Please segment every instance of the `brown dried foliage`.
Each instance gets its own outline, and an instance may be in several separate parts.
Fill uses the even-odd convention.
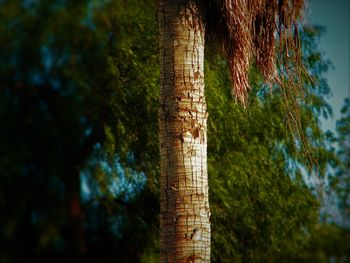
[[[248,104],[247,103],[248,92],[250,88],[248,75],[251,64],[255,62],[257,67],[262,74],[267,83],[279,82],[279,78],[276,63],[276,46],[282,47],[288,56],[292,56],[299,53],[300,46],[294,41],[298,34],[297,29],[297,21],[301,19],[304,6],[304,0],[221,0],[209,5],[208,16],[208,23],[211,28],[211,31],[222,44],[222,49],[229,62],[232,84],[232,91],[236,99],[244,105]],[[292,58],[287,61],[283,60],[288,64],[298,62],[296,58]],[[288,52],[290,48],[294,52]]]
[[[306,83],[314,84],[302,62],[301,49],[298,28],[298,24],[302,19],[305,6],[304,0],[215,0],[206,5],[207,36],[211,43],[220,43],[221,48],[229,63],[233,95],[243,106],[247,106],[250,87],[249,82],[249,69],[253,63],[261,73],[266,83],[275,84],[281,89],[286,109],[286,119],[288,128],[303,147],[310,164],[310,168],[319,166],[313,157],[311,144],[304,134],[300,118],[301,107],[300,102],[304,96],[303,88]]]

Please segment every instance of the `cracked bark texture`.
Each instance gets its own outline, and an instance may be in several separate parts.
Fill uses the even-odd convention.
[[[160,243],[160,252],[161,262],[210,262],[210,216],[208,196],[207,157],[207,116],[204,89],[204,23],[200,8],[194,1],[172,0],[160,0],[159,5],[161,82],[161,95],[159,115],[160,128],[161,182]]]

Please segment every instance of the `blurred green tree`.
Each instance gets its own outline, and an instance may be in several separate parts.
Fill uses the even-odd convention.
[[[350,99],[346,98],[344,101],[344,105],[341,110],[342,116],[337,122],[336,126],[337,134],[336,141],[338,144],[338,148],[337,155],[339,159],[339,163],[336,167],[336,174],[333,179],[333,183],[336,191],[339,203],[339,207],[342,215],[342,225],[349,228],[350,226],[350,166]]]
[[[158,111],[159,74],[156,9],[154,1],[94,1],[90,0],[68,1],[0,1],[0,122],[2,126],[0,130],[0,262],[84,262],[158,262],[159,167],[157,110]],[[253,70],[250,75],[253,90],[249,110],[244,110],[231,99],[228,68],[223,59],[208,52],[206,68],[209,120],[208,124],[209,174],[212,211],[212,262],[289,262],[288,256],[297,254],[309,239],[318,216],[318,201],[303,179],[307,168],[307,153],[295,143],[298,136],[289,132],[286,104],[282,103],[283,95],[276,89],[260,88],[262,77]],[[322,174],[325,170],[325,163],[331,157],[323,144],[325,134],[319,129],[318,114],[330,114],[330,109],[323,99],[330,91],[322,75],[329,67],[315,47],[320,28],[308,27],[303,30],[302,38],[305,63],[314,80],[315,87],[305,84],[306,98],[302,102],[301,120],[304,132],[311,142],[311,147]]]
[[[158,98],[154,95],[158,80],[158,70],[143,65],[157,65],[157,55],[155,22],[151,14],[154,6],[138,5],[134,11],[121,1],[113,3],[90,1],[2,1],[0,5],[1,29],[0,42],[3,48],[0,54],[1,68],[1,81],[0,118],[3,125],[1,131],[0,162],[2,166],[0,172],[1,212],[1,240],[0,253],[2,262],[59,262],[63,260],[77,262],[85,258],[94,259],[112,258],[111,254],[118,247],[119,259],[136,261],[142,248],[148,241],[142,236],[149,231],[151,223],[144,226],[137,224],[140,212],[146,218],[150,217],[145,211],[158,209],[156,195],[145,187],[143,194],[133,205],[121,201],[82,203],[81,195],[88,194],[81,191],[82,170],[86,170],[93,158],[97,159],[92,172],[95,181],[103,181],[97,168],[101,162],[98,158],[99,147],[108,153],[108,160],[117,156],[126,169],[141,171],[157,154],[156,141],[155,112]],[[124,231],[130,236],[130,240],[115,237],[109,229],[117,223],[109,215],[119,213],[129,217]],[[144,147],[151,149],[145,153]],[[153,167],[155,175],[158,168]]]
[[[302,148],[297,129],[291,132],[288,126],[288,104],[284,102],[282,91],[277,87],[261,86],[262,78],[252,70],[250,77],[254,90],[249,102],[249,108],[245,110],[230,100],[229,81],[226,67],[220,59],[211,57],[206,65],[209,119],[208,131],[209,177],[212,212],[213,249],[212,262],[287,262],[307,244],[314,227],[318,220],[319,206],[317,191],[310,188],[314,178],[323,180],[329,159],[334,159],[332,152],[326,148],[326,135],[320,128],[319,115],[332,113],[324,98],[329,95],[329,89],[324,74],[328,69],[329,62],[323,60],[318,50],[316,41],[322,32],[323,28],[307,26],[301,32],[303,47],[303,62],[310,71],[312,82],[305,81],[303,86],[305,96],[303,100],[299,100],[301,125],[303,134],[309,142],[309,147]],[[310,151],[314,162],[314,167],[308,160]]]

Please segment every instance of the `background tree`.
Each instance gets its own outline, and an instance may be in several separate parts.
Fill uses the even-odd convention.
[[[142,46],[142,41],[136,42],[128,36],[137,34],[142,39],[142,32],[148,32],[146,44],[156,42],[155,21],[149,18],[154,7],[142,9],[127,9],[119,2],[107,8],[106,4],[98,4],[92,1],[67,2],[57,1],[43,2],[7,1],[1,3],[1,44],[3,48],[0,55],[1,67],[1,142],[1,203],[1,227],[1,262],[37,261],[50,262],[66,260],[77,262],[85,258],[102,260],[111,256],[119,246],[118,258],[138,261],[141,255],[134,251],[147,245],[147,239],[142,237],[152,230],[151,224],[147,224],[141,219],[156,216],[156,211],[150,216],[143,211],[157,210],[157,197],[149,190],[145,190],[139,200],[132,205],[123,201],[122,196],[131,189],[113,194],[113,199],[104,200],[108,194],[105,188],[99,188],[99,199],[83,203],[81,197],[88,194],[81,186],[94,158],[91,180],[102,185],[112,180],[112,174],[100,169],[99,150],[108,153],[108,160],[117,155],[124,168],[134,171],[148,164],[157,154],[151,151],[157,147],[148,146],[150,150],[144,155],[142,148],[151,143],[156,144],[155,112],[150,111],[152,103],[156,105],[156,96],[152,95],[156,87],[159,73],[151,68],[142,67],[142,63],[157,65],[156,45]],[[124,236],[119,236],[111,231],[120,219],[110,215],[118,215],[130,223],[123,231],[131,238],[128,242]],[[137,101],[138,109],[143,109],[144,115],[135,115],[136,109],[130,106],[133,100]],[[136,129],[141,119],[145,130]],[[124,185],[133,185],[131,175]],[[157,173],[156,165],[152,162],[153,174]],[[149,172],[149,182],[155,181]],[[135,238],[145,241],[134,243]],[[100,9],[99,16],[94,12]]]
[[[253,89],[249,101],[249,107],[245,110],[230,100],[228,70],[220,58],[214,56],[206,66],[207,77],[208,109],[212,117],[209,122],[209,143],[208,148],[209,156],[210,192],[212,208],[213,250],[212,262],[229,262],[229,258],[236,262],[289,262],[307,244],[318,218],[319,201],[306,182],[314,176],[321,178],[325,175],[327,163],[333,158],[331,151],[327,150],[324,132],[320,129],[319,116],[323,114],[330,114],[330,108],[324,99],[330,92],[324,75],[330,63],[322,60],[316,42],[323,28],[307,26],[300,31],[303,44],[303,62],[310,71],[314,86],[304,79],[305,99],[299,102],[303,133],[307,136],[310,143],[310,149],[295,146],[295,139],[298,135],[298,131],[290,132],[287,123],[288,106],[284,101],[284,96],[278,86],[271,92],[268,86],[261,86],[261,76],[255,71],[251,72],[250,77]],[[313,151],[320,173],[307,176],[305,172],[310,166],[307,157],[307,150]],[[217,165],[220,161],[224,165]]]
[[[338,135],[336,141],[338,144],[338,150],[337,154],[339,159],[339,163],[337,167],[336,174],[333,183],[335,185],[339,203],[339,207],[342,214],[342,224],[347,227],[350,227],[350,221],[349,223],[350,213],[350,195],[349,191],[350,187],[350,137],[350,99],[346,98],[344,101],[344,105],[341,111],[342,115],[341,119],[337,121],[337,127],[336,125],[337,135]]]
[[[102,262],[159,262],[159,256],[159,167],[157,110],[159,97],[159,75],[156,9],[154,1],[143,3],[136,1],[84,1],[64,2],[56,0],[50,2],[4,1],[0,3],[0,41],[2,48],[0,52],[0,165],[0,210],[5,212],[0,214],[0,262],[83,262],[87,260]],[[276,89],[271,96],[268,86],[260,87],[262,77],[253,68],[249,74],[252,90],[247,111],[232,99],[228,65],[207,39],[206,82],[210,117],[208,121],[208,165],[212,214],[212,262],[255,262],[259,259],[270,262],[308,262],[315,262],[315,254],[325,251],[324,236],[331,242],[333,234],[317,226],[318,200],[302,179],[301,166],[308,166],[302,149],[295,146],[293,137],[287,128],[288,118],[284,95]],[[315,86],[305,85],[309,95],[303,101],[302,126],[312,142],[320,167],[328,158],[323,146],[324,134],[319,130],[318,115],[329,112],[324,100],[329,91],[323,75],[328,65],[316,49],[318,28],[306,27],[301,35],[306,66],[313,75]],[[69,196],[79,196],[78,230],[84,235],[71,235]],[[78,181],[80,187],[65,187],[71,181]],[[81,236],[86,250],[78,250]],[[75,180],[65,180],[69,173]],[[292,261],[292,254],[299,260]]]

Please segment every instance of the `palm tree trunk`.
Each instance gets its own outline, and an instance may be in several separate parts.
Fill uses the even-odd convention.
[[[207,166],[207,116],[204,89],[204,19],[199,6],[193,1],[177,0],[160,0],[159,7],[161,78],[161,103],[159,112],[160,130],[161,176],[160,248],[161,262],[210,262],[210,233]]]

